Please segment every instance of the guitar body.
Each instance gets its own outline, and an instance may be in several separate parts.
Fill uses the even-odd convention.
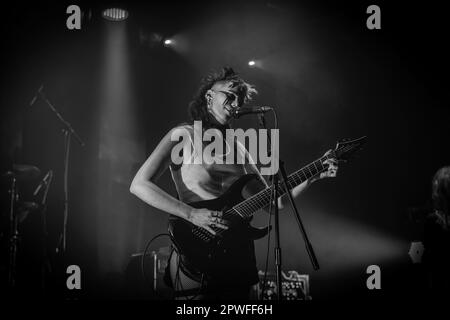
[[[249,241],[263,237],[267,234],[267,228],[259,229],[251,227],[249,223],[250,219],[244,219],[236,211],[236,214],[224,214],[222,218],[228,225],[228,230],[223,230],[217,228],[213,229],[221,234],[214,236],[207,231],[190,223],[183,219],[172,217],[169,220],[169,231],[178,254],[181,260],[182,267],[190,273],[191,277],[199,281],[203,275],[207,278],[219,276],[221,271],[230,261],[229,259],[235,258],[234,252],[240,249],[244,246],[248,245]],[[244,188],[250,180],[257,178],[255,174],[248,174],[241,177],[236,181],[232,185],[223,195],[215,199],[190,203],[191,207],[202,208],[225,212],[244,200],[242,193]]]

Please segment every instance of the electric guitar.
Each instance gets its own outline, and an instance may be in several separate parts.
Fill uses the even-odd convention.
[[[196,226],[185,220],[177,217],[170,217],[169,222],[169,232],[178,255],[181,259],[181,264],[190,271],[191,275],[198,276],[208,274],[222,265],[227,258],[227,250],[231,250],[242,241],[254,240],[264,237],[268,232],[268,228],[258,229],[251,226],[250,221],[253,215],[261,209],[268,206],[273,192],[273,186],[263,190],[246,199],[241,195],[246,184],[251,180],[256,178],[256,174],[249,174],[241,177],[222,195],[215,199],[190,203],[188,204],[195,208],[205,208],[217,211],[222,211],[222,218],[228,226],[227,230],[212,227],[217,235],[213,235],[204,229]],[[287,186],[291,189],[318,174],[327,170],[328,166],[322,163],[328,159],[335,159],[339,161],[347,161],[365,144],[366,136],[353,140],[343,140],[338,142],[334,150],[288,176]],[[281,197],[286,191],[283,184],[279,181],[279,196]]]

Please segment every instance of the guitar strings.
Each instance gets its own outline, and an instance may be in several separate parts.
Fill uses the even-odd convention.
[[[246,215],[248,214],[247,209],[251,209],[250,213],[261,208],[253,202],[258,202],[262,200],[266,200],[269,195],[269,191],[270,187],[256,194],[248,199],[242,203],[234,207],[238,213],[242,212]],[[289,189],[292,189],[292,183],[296,184],[296,180],[300,180],[301,183],[302,178],[299,179],[299,175],[303,173],[304,177],[303,179],[306,180],[308,176],[302,172],[306,169],[313,175],[314,175],[311,170],[312,168],[318,172],[316,174],[323,171],[324,167],[322,164],[323,158],[327,158],[328,156],[319,159],[302,169],[290,175],[287,182]],[[316,164],[317,161],[323,167],[318,170]],[[285,193],[284,186],[285,185],[281,185],[280,188],[284,194]],[[265,207],[268,204],[264,204]]]
[[[267,206],[271,200],[266,198],[271,195],[270,194],[273,189],[273,185],[261,191],[239,204],[228,210],[223,213],[222,217],[227,217],[234,216],[237,214],[244,218],[249,218],[252,213]],[[303,172],[307,168],[312,176],[319,173],[325,171],[326,167],[321,163],[325,160],[330,159],[333,155],[334,152],[322,157],[308,165],[304,168],[297,171],[289,176],[286,183],[290,191],[296,184],[296,179],[299,179],[300,182],[307,180],[307,174]],[[282,182],[279,182],[279,187],[281,191],[280,196],[284,195],[286,191]],[[221,235],[225,230],[221,229],[217,229],[216,235]],[[318,162],[322,168],[322,169],[317,170],[316,162]],[[258,206],[256,202],[263,203],[263,206]],[[314,174],[314,173],[310,170],[313,169],[318,172]],[[300,174],[303,174],[304,178],[301,177]],[[210,234],[209,237],[213,237]]]
[[[307,168],[312,177],[313,175],[323,172],[325,168],[323,165],[323,161],[332,158],[336,158],[336,151],[332,151],[331,153],[322,157],[294,173],[289,176],[287,183],[289,189],[293,189],[292,182],[294,185],[298,185],[297,180],[301,183],[308,178],[305,172]],[[266,189],[247,199],[243,202],[232,208],[234,210],[230,210],[230,214],[233,214],[233,211],[237,212],[240,216],[247,217],[255,211],[260,209],[268,205],[268,203],[264,203],[263,207],[254,202],[267,202],[268,192],[270,187]],[[347,145],[342,148],[337,149],[343,153],[344,153],[354,148],[354,146]],[[283,194],[287,192],[284,189],[284,185],[281,185],[280,188]],[[320,169],[317,169],[316,163],[318,163]],[[318,171],[315,173],[311,170]]]
[[[270,194],[270,189],[274,187],[272,186],[265,189],[253,196],[248,199],[242,203],[234,207],[235,211],[242,213],[246,216],[250,213],[254,212],[254,211],[266,206],[268,203],[267,201]],[[292,189],[292,185],[298,177],[297,178],[296,172],[288,177],[287,185],[288,184],[288,189]],[[285,194],[284,186],[281,182],[280,185],[281,193]],[[263,206],[259,206],[256,202],[264,202]],[[312,165],[306,166],[311,173]],[[314,162],[314,169],[320,172],[320,170],[318,170]],[[322,168],[323,171],[323,165]],[[306,179],[306,174],[305,177]]]

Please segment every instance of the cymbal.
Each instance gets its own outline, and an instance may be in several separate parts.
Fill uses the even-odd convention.
[[[19,164],[13,164],[13,169],[8,171],[7,172],[3,174],[3,176],[10,177],[14,177],[18,180],[31,180],[37,178],[40,174],[40,170],[36,167],[31,165]]]

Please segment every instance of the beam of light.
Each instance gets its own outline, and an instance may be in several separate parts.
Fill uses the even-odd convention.
[[[309,238],[312,244],[320,264],[321,268],[318,272],[324,277],[330,277],[349,272],[353,274],[356,269],[365,272],[365,268],[372,264],[382,265],[397,262],[401,259],[407,260],[409,246],[402,239],[362,223],[353,221],[346,218],[340,217],[333,213],[327,213],[320,210],[309,209],[302,214]],[[315,274],[311,266],[300,231],[293,216],[283,217],[280,221],[281,241],[283,248],[283,260],[286,268],[301,270],[306,273]],[[259,248],[258,256],[265,259],[266,242],[262,241],[263,248]],[[355,278],[360,273],[354,273]],[[263,265],[261,260],[258,265]]]
[[[180,54],[187,54],[190,49],[190,42],[186,36],[179,34],[169,36],[164,36],[160,33],[152,31],[152,32],[144,30],[142,27],[139,31],[139,39],[142,46],[150,47],[151,48],[163,46],[172,50]]]
[[[253,60],[249,60],[247,64],[250,68],[256,68],[263,69],[263,60],[259,59],[258,60],[252,59]]]
[[[178,35],[174,35],[169,38],[165,38],[162,42],[164,46],[173,50],[179,54],[183,55],[187,54],[190,50],[190,44],[188,40],[185,36],[177,34]]]
[[[136,133],[135,104],[131,80],[130,60],[127,39],[127,27],[126,23],[113,24],[105,23],[105,40],[103,66],[100,75],[101,88],[99,106],[99,139],[98,164],[99,186],[97,195],[98,209],[98,255],[100,272],[117,272],[122,269],[129,256],[130,244],[126,213],[132,211],[130,207],[128,190],[133,166],[137,159],[142,159]]]
[[[128,11],[120,8],[107,8],[109,9],[105,9],[102,13],[103,18],[104,18],[110,21],[123,21],[127,19],[129,14],[128,15]]]
[[[359,267],[364,268],[371,264],[380,264],[389,262],[407,256],[407,252],[401,239],[367,225],[340,217],[332,213],[328,214],[320,212],[313,212],[314,219],[311,223],[311,235],[317,248],[317,252],[328,272],[339,272],[347,270],[352,270]]]

